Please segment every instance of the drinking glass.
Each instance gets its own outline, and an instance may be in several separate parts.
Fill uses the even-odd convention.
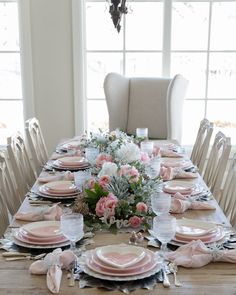
[[[167,243],[173,239],[175,235],[176,229],[176,218],[170,215],[164,215],[160,216],[157,216],[153,218],[153,231],[154,235],[161,243],[161,253],[160,253],[163,259],[165,259],[165,256],[167,248]]]
[[[150,162],[145,165],[145,172],[147,175],[148,176],[152,179],[158,177],[160,174],[161,161],[160,158],[156,157],[150,160]]]
[[[76,241],[80,240],[83,237],[84,233],[83,229],[84,225],[83,219],[83,215],[79,213],[73,213],[69,214],[62,214],[61,218],[60,219],[60,228],[63,234],[66,238],[70,240],[70,250],[75,251],[76,247]]]
[[[136,137],[144,139],[148,139],[148,128],[136,128]]]
[[[100,151],[99,150],[98,148],[88,147],[90,148],[85,148],[85,157],[91,165],[95,165],[97,157],[98,156]]]
[[[170,210],[171,204],[171,195],[163,192],[164,191],[155,191],[151,196],[151,206],[154,213],[158,216],[160,216],[164,214],[168,214]]]
[[[142,143],[141,141],[140,148],[142,152],[146,152],[149,156],[151,156],[153,152],[154,143],[151,141],[143,141]]]
[[[76,187],[82,192],[83,191],[83,187],[86,181],[90,179],[91,177],[91,171],[89,170],[84,170],[80,171],[74,172],[74,178]]]

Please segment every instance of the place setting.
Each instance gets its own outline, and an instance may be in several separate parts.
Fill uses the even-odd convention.
[[[69,157],[63,157],[56,160],[51,163],[52,168],[57,169],[55,170],[71,171],[75,171],[87,169],[91,166],[90,165],[88,161],[85,157],[79,156],[71,156]]]

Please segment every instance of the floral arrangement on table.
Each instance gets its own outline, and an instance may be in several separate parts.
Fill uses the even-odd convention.
[[[153,214],[150,205],[150,196],[156,188],[160,181],[158,177],[151,179],[145,172],[145,166],[151,160],[146,153],[142,153],[139,147],[136,143],[134,137],[129,136],[123,132],[117,130],[110,133],[91,134],[89,139],[84,137],[81,143],[84,148],[89,147],[98,147],[100,152],[92,169],[94,176],[85,183],[83,191],[78,198],[74,207],[74,211],[84,214],[85,223],[89,226],[95,226],[104,228],[115,229],[123,227],[142,228],[149,228],[150,222]]]

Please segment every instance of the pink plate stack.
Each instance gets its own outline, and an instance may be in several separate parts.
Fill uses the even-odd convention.
[[[55,181],[49,182],[39,187],[39,192],[41,196],[53,199],[62,199],[75,197],[78,193],[78,189],[72,181],[65,181],[61,180],[59,181]]]
[[[85,254],[84,267],[84,272],[94,277],[109,280],[119,281],[134,280],[144,278],[153,275],[161,269],[161,261],[155,253],[149,250],[142,247],[128,245],[124,244],[118,245],[110,245],[102,247],[97,248],[93,250],[87,251]]]
[[[76,171],[81,169],[85,169],[89,167],[90,165],[88,161],[84,157],[78,156],[69,156],[71,157],[66,157],[60,158],[54,161],[52,164],[53,167],[59,170],[63,170]]]
[[[65,237],[63,235],[60,230],[60,221],[40,221],[36,222],[29,223],[21,227],[15,231],[14,236],[14,243],[21,246],[28,248],[36,248],[40,249],[47,248],[51,248],[62,247],[70,244],[69,240]]]

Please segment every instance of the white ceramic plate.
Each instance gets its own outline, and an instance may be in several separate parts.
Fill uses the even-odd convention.
[[[51,249],[63,247],[70,245],[70,241],[68,241],[58,244],[45,245],[31,244],[25,243],[13,237],[13,241],[16,245],[27,248],[34,249]]]
[[[44,188],[49,190],[50,192],[59,193],[69,193],[77,191],[77,187],[75,185],[72,181],[58,180],[60,181],[53,181],[43,185]]]
[[[110,245],[102,247],[97,248],[96,250],[96,254],[99,259],[105,263],[114,267],[122,269],[135,264],[139,262],[139,261],[143,259],[146,253],[142,247],[133,246],[122,244],[118,245]]]

